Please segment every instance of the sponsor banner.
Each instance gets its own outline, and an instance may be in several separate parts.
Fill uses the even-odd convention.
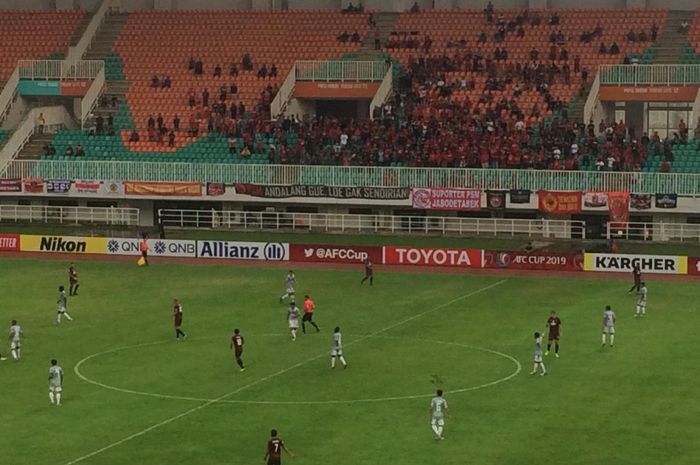
[[[677,208],[677,194],[655,194],[655,204],[656,208],[665,209],[670,209]]]
[[[43,178],[24,178],[22,181],[22,191],[25,193],[44,193],[44,182]]]
[[[85,95],[90,86],[92,81],[86,80],[62,80],[60,84],[60,96],[76,96],[81,97]]]
[[[482,264],[482,250],[442,248],[402,247],[396,247],[390,246],[384,248],[384,264],[393,265],[412,265],[435,266],[447,266],[477,268],[481,268]]]
[[[613,272],[620,272],[631,273],[635,264],[639,265],[642,273],[663,274],[686,274],[688,261],[686,256],[633,255],[629,254],[616,254],[586,253],[584,256],[584,271]]]
[[[411,192],[412,208],[419,209],[451,210],[464,211],[476,211],[481,209],[481,190],[475,189],[441,188],[414,188]]]
[[[74,190],[79,193],[98,193],[101,187],[101,183],[98,181],[92,181],[80,180],[74,182],[73,185]]]
[[[249,196],[276,199],[296,197],[321,198],[352,199],[381,200],[404,200],[409,198],[410,188],[355,187],[335,187],[319,185],[274,185],[240,184],[234,184],[236,194],[251,195]]]
[[[58,194],[67,194],[70,190],[72,184],[72,180],[56,179],[47,179],[46,182],[46,187],[47,193]]]
[[[17,89],[18,95],[25,96],[60,96],[60,81],[56,80],[49,80],[43,79],[39,80],[21,79],[18,84],[18,88]]]
[[[309,262],[338,263],[362,263],[368,258],[375,263],[382,263],[382,247],[366,246],[349,246],[327,245],[303,244],[291,244],[289,247],[289,257],[290,261]]]
[[[700,275],[700,257],[688,257],[688,266],[687,268],[688,274],[693,275]]]
[[[372,99],[378,90],[380,83],[366,82],[331,82],[323,81],[313,82],[297,80],[294,87],[294,96],[298,98],[317,99]]]
[[[514,189],[510,191],[510,203],[517,204],[522,204],[530,202],[531,191],[524,189]]]
[[[630,194],[630,208],[638,210],[643,210],[651,208],[652,200],[652,196],[649,194]]]
[[[581,271],[583,270],[583,254],[562,253],[534,252],[529,253],[524,251],[484,251],[484,257],[483,268],[499,268],[529,270]]]
[[[601,101],[655,101],[668,102],[672,101],[677,102],[694,102],[698,90],[698,86],[646,86],[642,85],[636,86],[631,85],[627,86],[613,86],[601,85],[599,91],[599,97]]]
[[[149,255],[155,256],[178,257],[196,257],[197,252],[196,241],[191,240],[148,239],[149,251]],[[105,253],[113,255],[132,255],[136,256],[141,254],[139,247],[141,239],[135,238],[107,238],[106,243],[106,249]]]
[[[224,195],[226,191],[225,184],[221,183],[207,183],[206,188],[206,192],[207,196],[220,196]]]
[[[33,235],[23,235],[20,236],[20,251],[37,252],[74,253],[105,254],[107,239],[102,237],[53,236]]]
[[[573,191],[569,192],[551,191],[538,191],[538,198],[539,210],[544,213],[551,214],[576,214],[581,212],[581,206],[582,196],[581,192]]]
[[[202,197],[202,187],[200,183],[194,182],[142,182],[126,181],[124,184],[124,191],[126,195],[168,196]]]
[[[197,241],[197,257],[202,258],[208,258],[238,260],[289,261],[289,244],[283,243],[245,242],[219,241]]]
[[[0,179],[0,192],[22,192],[22,179]]]
[[[124,192],[124,184],[120,181],[103,181],[101,191],[105,196],[123,196]]]
[[[608,208],[608,193],[602,192],[586,192],[583,197],[584,206],[588,208]]]
[[[625,224],[629,222],[629,192],[609,192],[608,194],[609,218],[610,222],[618,224]]]
[[[505,209],[506,201],[506,191],[487,191],[487,207],[492,210],[500,210]]]
[[[9,251],[20,251],[20,235],[16,234],[0,234],[0,251],[6,252]]]

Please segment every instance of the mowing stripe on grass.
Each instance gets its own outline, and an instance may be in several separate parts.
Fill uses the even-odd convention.
[[[229,397],[266,381],[284,374],[294,369],[312,362],[320,358],[328,355],[328,351],[324,351],[323,353],[261,378],[255,381],[240,387],[230,392],[157,423],[83,456],[77,458],[66,463],[65,465],[74,465],[134,439],[143,436],[149,432],[171,423],[179,419],[203,409],[213,404],[220,402]],[[506,282],[508,280],[501,280],[461,296],[388,326],[349,342],[346,346],[352,345],[415,320],[430,313],[441,309],[458,302],[496,287]]]

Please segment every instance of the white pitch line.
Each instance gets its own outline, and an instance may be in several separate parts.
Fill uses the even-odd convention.
[[[205,408],[224,399],[268,380],[284,374],[292,370],[328,355],[328,351],[324,351],[323,353],[266,376],[236,389],[217,398],[213,399],[153,425],[113,443],[66,463],[65,465],[73,465],[95,456],[145,434]],[[390,330],[433,312],[460,301],[491,289],[506,282],[506,280],[501,280],[497,282],[476,290],[403,320],[349,342],[346,346],[348,346]]]

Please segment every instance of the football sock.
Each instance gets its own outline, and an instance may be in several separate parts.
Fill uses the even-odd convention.
[[[178,340],[181,335],[184,338],[186,335],[182,330],[178,329],[176,331],[176,338],[177,336]]]
[[[77,295],[78,287],[79,289],[79,284],[76,284],[73,291],[73,295]]]
[[[17,353],[17,359],[20,359],[21,357],[21,349],[16,349]]]
[[[365,284],[363,283],[369,278],[365,277],[361,280],[361,284]]]
[[[17,350],[13,349],[14,350],[11,350],[12,357],[16,360],[19,358],[18,355]]]
[[[73,285],[70,285],[69,290],[69,296],[72,296],[73,294]]]
[[[336,357],[334,356],[332,356],[331,359],[331,368],[335,368],[336,361]]]
[[[56,405],[60,405],[61,399],[61,393],[59,392],[55,394],[56,398]]]
[[[444,428],[440,426],[440,427],[437,428],[437,433],[439,437],[442,437],[442,435]]]
[[[61,322],[61,313],[58,313],[57,315],[56,324],[60,324]]]
[[[340,358],[339,359],[341,363],[345,366],[347,365],[346,361],[342,355],[338,357]]]
[[[314,322],[310,322],[310,323],[316,330],[318,333],[320,330],[320,329],[316,323]]]
[[[373,285],[373,277],[370,277],[370,285]]]
[[[50,391],[49,394],[50,400],[53,405],[55,403],[55,399],[54,392]]]
[[[547,346],[547,350],[548,352],[551,348],[551,343],[548,343]]]
[[[66,312],[63,313],[63,314],[67,319],[71,321],[73,320],[71,316]]]
[[[305,335],[306,332],[306,329],[305,322],[302,322],[302,331]]]
[[[537,362],[535,363],[534,364],[532,373],[535,373],[536,372],[538,367],[538,363]]]
[[[611,334],[610,337],[610,346],[613,346],[614,342],[614,334]]]
[[[559,344],[557,343],[555,343],[555,353],[558,353],[559,351]]]
[[[602,336],[602,344],[604,345],[606,342],[606,336],[604,333]]]
[[[293,341],[294,340],[296,339],[296,329],[292,329],[291,332]]]
[[[542,370],[542,373],[546,373],[546,369],[544,363],[540,363],[540,366]]]
[[[244,365],[241,359],[237,359],[236,361],[240,368],[243,369],[244,367]]]
[[[637,285],[636,284],[632,286],[628,292],[631,292],[637,288]]]
[[[645,311],[646,311],[645,307],[641,307],[641,311],[642,315],[645,315]]]
[[[433,430],[436,435],[436,436],[440,436],[439,428],[435,425],[432,425],[432,428]]]

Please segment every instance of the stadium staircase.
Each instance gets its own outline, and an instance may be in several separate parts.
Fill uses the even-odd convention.
[[[43,153],[43,147],[54,140],[54,134],[46,133],[41,135],[37,134],[32,135],[30,139],[23,148],[19,154],[18,159],[23,160],[36,160],[40,159]]]
[[[376,26],[370,29],[365,36],[363,45],[358,51],[353,54],[353,58],[360,61],[372,61],[384,59],[385,55],[381,50],[375,50],[375,32],[378,32],[382,49],[383,48],[395,27],[395,26],[401,14],[397,12],[379,12],[374,14],[374,19]]]
[[[656,56],[651,62],[655,64],[675,64],[680,62],[680,59],[688,41],[687,33],[683,33],[679,32],[680,25],[684,21],[691,23],[693,16],[693,11],[670,11],[667,16],[665,26],[660,34],[654,47],[656,51]]]

